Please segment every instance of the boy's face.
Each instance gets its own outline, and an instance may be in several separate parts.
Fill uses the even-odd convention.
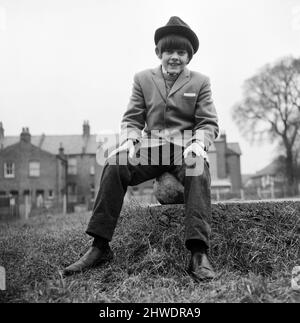
[[[162,65],[166,72],[170,74],[179,74],[185,67],[189,62],[188,51],[184,50],[175,49],[173,50],[164,51],[159,57],[161,60]]]

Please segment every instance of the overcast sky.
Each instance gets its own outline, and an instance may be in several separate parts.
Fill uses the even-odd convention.
[[[133,75],[141,70],[158,66],[159,62],[154,52],[154,33],[157,28],[165,25],[172,15],[177,15],[190,25],[197,34],[200,42],[199,50],[189,65],[190,69],[204,73],[211,78],[213,97],[219,117],[221,128],[225,130],[229,142],[239,142],[243,153],[241,161],[243,173],[252,173],[267,165],[276,154],[271,144],[267,142],[252,146],[242,138],[231,118],[232,105],[241,99],[243,81],[257,72],[265,64],[287,55],[300,56],[300,0],[121,0],[0,0],[0,119],[3,123],[6,135],[18,135],[22,127],[27,126],[32,134],[81,134],[83,120],[89,120],[92,133],[99,133],[105,130],[118,131],[122,115],[126,109],[132,86]]]

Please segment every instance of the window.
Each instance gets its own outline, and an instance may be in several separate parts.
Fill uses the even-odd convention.
[[[54,197],[54,195],[53,190],[49,190],[48,195],[49,199],[53,199]]]
[[[29,162],[29,176],[32,177],[39,177],[40,175],[40,162],[36,162],[37,161],[33,162]]]
[[[42,195],[40,196],[44,197],[44,190],[40,189],[39,189],[37,190],[36,191],[36,196]]]
[[[77,189],[76,184],[72,183],[70,184],[68,184],[68,195],[76,195],[77,193]]]
[[[15,164],[12,162],[8,162],[4,163],[4,177],[7,178],[14,178],[15,176]]]
[[[68,191],[68,201],[71,203],[77,203],[77,188],[76,184],[72,183],[67,185],[69,186],[67,187]]]
[[[264,188],[268,186],[273,184],[273,177],[269,175],[266,175],[262,177],[261,180],[262,187]]]
[[[76,175],[77,173],[77,162],[76,158],[70,158],[68,161],[68,174],[72,175]]]

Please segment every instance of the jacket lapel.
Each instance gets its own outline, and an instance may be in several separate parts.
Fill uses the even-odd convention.
[[[161,70],[161,66],[158,67],[152,70],[152,77],[155,84],[158,90],[164,101],[165,103],[166,101],[167,94],[166,92],[165,83],[162,74]],[[172,88],[168,96],[172,95],[176,92],[190,80],[190,72],[186,67],[179,76],[172,87]]]
[[[155,84],[159,92],[163,99],[165,103],[166,101],[167,94],[166,92],[165,83],[162,75],[161,68],[160,66],[152,70],[152,77]]]
[[[176,91],[177,91],[183,86],[190,80],[190,72],[186,67],[179,76],[172,87],[171,92],[170,90],[169,96],[173,95]]]

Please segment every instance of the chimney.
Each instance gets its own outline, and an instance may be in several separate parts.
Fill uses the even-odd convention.
[[[221,130],[220,137],[221,140],[226,142],[226,134],[225,130]]]
[[[4,139],[4,131],[3,124],[4,123],[0,122],[0,140]]]
[[[20,136],[20,140],[25,142],[30,143],[31,141],[31,136],[29,132],[29,128],[27,127],[23,128],[22,127],[22,131]]]
[[[89,137],[90,135],[90,128],[88,120],[85,120],[83,124],[83,136],[85,137]]]
[[[64,155],[64,149],[62,144],[60,141],[59,152],[59,156],[63,157]]]

